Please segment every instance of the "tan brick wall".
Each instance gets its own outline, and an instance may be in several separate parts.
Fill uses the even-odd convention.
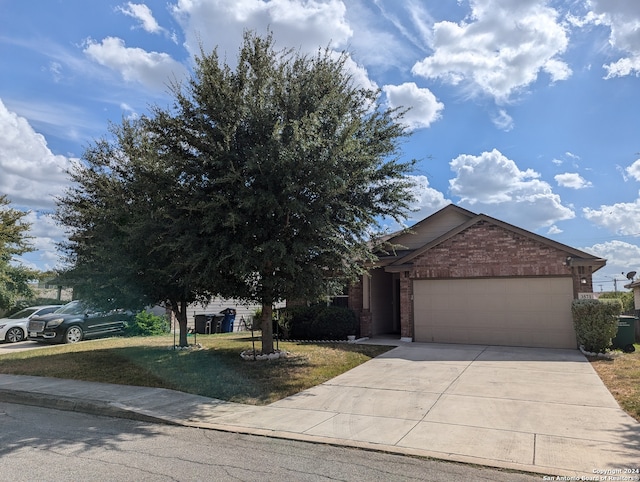
[[[441,278],[462,278],[516,276],[565,276],[571,274],[571,269],[563,264],[568,254],[497,226],[484,221],[469,228],[456,236],[433,248],[413,260],[414,266],[410,277],[418,279]]]

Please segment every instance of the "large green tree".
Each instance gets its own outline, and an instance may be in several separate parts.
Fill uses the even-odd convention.
[[[207,242],[205,249],[192,248],[192,260],[214,279],[221,273],[230,281],[223,293],[262,304],[262,351],[273,351],[271,315],[273,303],[286,299],[313,299],[324,292],[326,277],[352,279],[362,271],[362,262],[372,259],[369,236],[381,217],[392,217],[397,220],[406,215],[412,197],[408,177],[414,162],[401,162],[399,144],[407,133],[400,122],[404,112],[387,109],[379,103],[379,92],[360,87],[346,68],[348,56],[322,50],[310,57],[291,51],[276,50],[271,35],[263,38],[247,32],[235,66],[222,62],[215,51],[208,55],[203,52],[196,60],[195,74],[187,84],[174,86],[175,103],[171,109],[156,109],[148,125],[167,164],[180,160],[186,178],[199,185],[190,202]],[[188,232],[184,244],[194,241]]]
[[[66,248],[71,268],[66,276],[84,281],[87,295],[124,303],[128,297],[140,301],[170,301],[172,308],[216,294],[262,304],[262,352],[274,351],[271,317],[273,303],[286,299],[312,299],[325,292],[327,278],[351,279],[361,272],[363,262],[372,259],[370,237],[381,217],[403,218],[412,199],[408,175],[414,162],[400,162],[399,143],[406,134],[400,122],[403,112],[386,109],[379,102],[379,93],[359,87],[346,69],[347,56],[321,51],[313,57],[275,49],[272,38],[247,33],[234,68],[218,59],[217,51],[197,57],[193,77],[186,83],[172,86],[175,102],[168,108],[155,107],[149,116],[112,127],[112,139],[96,142],[71,172],[75,187],[59,200],[58,219],[73,231]],[[186,311],[176,310],[182,328],[186,328]],[[186,344],[186,331],[181,329],[181,344]]]
[[[214,294],[212,282],[199,283],[203,278],[191,255],[198,238],[198,220],[192,220],[190,203],[194,186],[183,177],[184,170],[179,162],[169,162],[158,154],[155,144],[151,142],[142,121],[123,120],[122,125],[111,125],[111,139],[101,139],[86,149],[83,160],[75,164],[69,171],[73,184],[59,200],[55,218],[69,230],[69,239],[61,246],[66,255],[68,268],[60,274],[59,282],[73,285],[75,295],[100,306],[137,309],[157,303],[169,305],[180,326],[180,346],[187,346],[187,305],[193,302],[207,300]],[[180,244],[189,237],[193,239],[187,244]],[[174,234],[180,232],[180,242]]]
[[[22,221],[27,213],[10,207],[10,201],[6,195],[0,195],[0,309],[7,309],[13,306],[18,298],[30,298],[35,296],[28,282],[38,277],[36,272],[15,262],[15,257],[34,250],[29,243],[28,233],[30,225]]]

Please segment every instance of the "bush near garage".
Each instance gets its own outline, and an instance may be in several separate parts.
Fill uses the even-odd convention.
[[[316,304],[308,307],[297,307],[289,309],[280,317],[279,324],[284,337],[293,340],[346,340],[348,335],[356,335],[357,323],[355,313],[348,308]]]
[[[125,336],[143,336],[160,335],[168,333],[170,330],[169,321],[164,317],[143,311],[138,313],[132,321],[128,322],[125,331]]]
[[[572,312],[574,325],[579,344],[583,346],[586,351],[597,353],[604,353],[610,348],[612,340],[615,336],[617,332],[618,317],[622,310],[622,304],[619,299],[609,299],[605,301],[588,299],[584,300],[574,300],[572,304]]]

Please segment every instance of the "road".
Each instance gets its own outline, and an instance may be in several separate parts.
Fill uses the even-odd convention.
[[[35,341],[29,341],[26,341],[15,343],[0,342],[0,355],[4,354],[20,352],[21,351],[36,349],[46,347],[51,345],[42,344]]]
[[[0,403],[0,479],[14,482],[42,480],[53,481],[232,481],[392,481],[540,481],[542,476],[498,471],[492,469],[346,448],[191,428],[154,424],[4,403]]]

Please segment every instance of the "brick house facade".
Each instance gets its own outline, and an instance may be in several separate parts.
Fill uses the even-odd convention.
[[[481,342],[540,346],[571,345],[571,327],[567,321],[571,299],[576,299],[581,292],[592,292],[592,273],[605,265],[604,260],[485,215],[478,215],[452,204],[413,226],[411,233],[401,232],[387,238],[387,243],[397,246],[391,255],[381,256],[378,263],[349,292],[349,305],[360,319],[360,337],[393,334],[406,341]],[[514,318],[523,320],[519,328],[523,333],[507,333],[513,323],[505,310],[512,310]],[[556,299],[554,309],[550,311],[548,298]],[[510,302],[515,305],[504,309],[500,306]],[[547,342],[545,332],[556,338]],[[462,308],[468,298],[473,305]],[[492,339],[489,335],[493,329],[496,334]]]

